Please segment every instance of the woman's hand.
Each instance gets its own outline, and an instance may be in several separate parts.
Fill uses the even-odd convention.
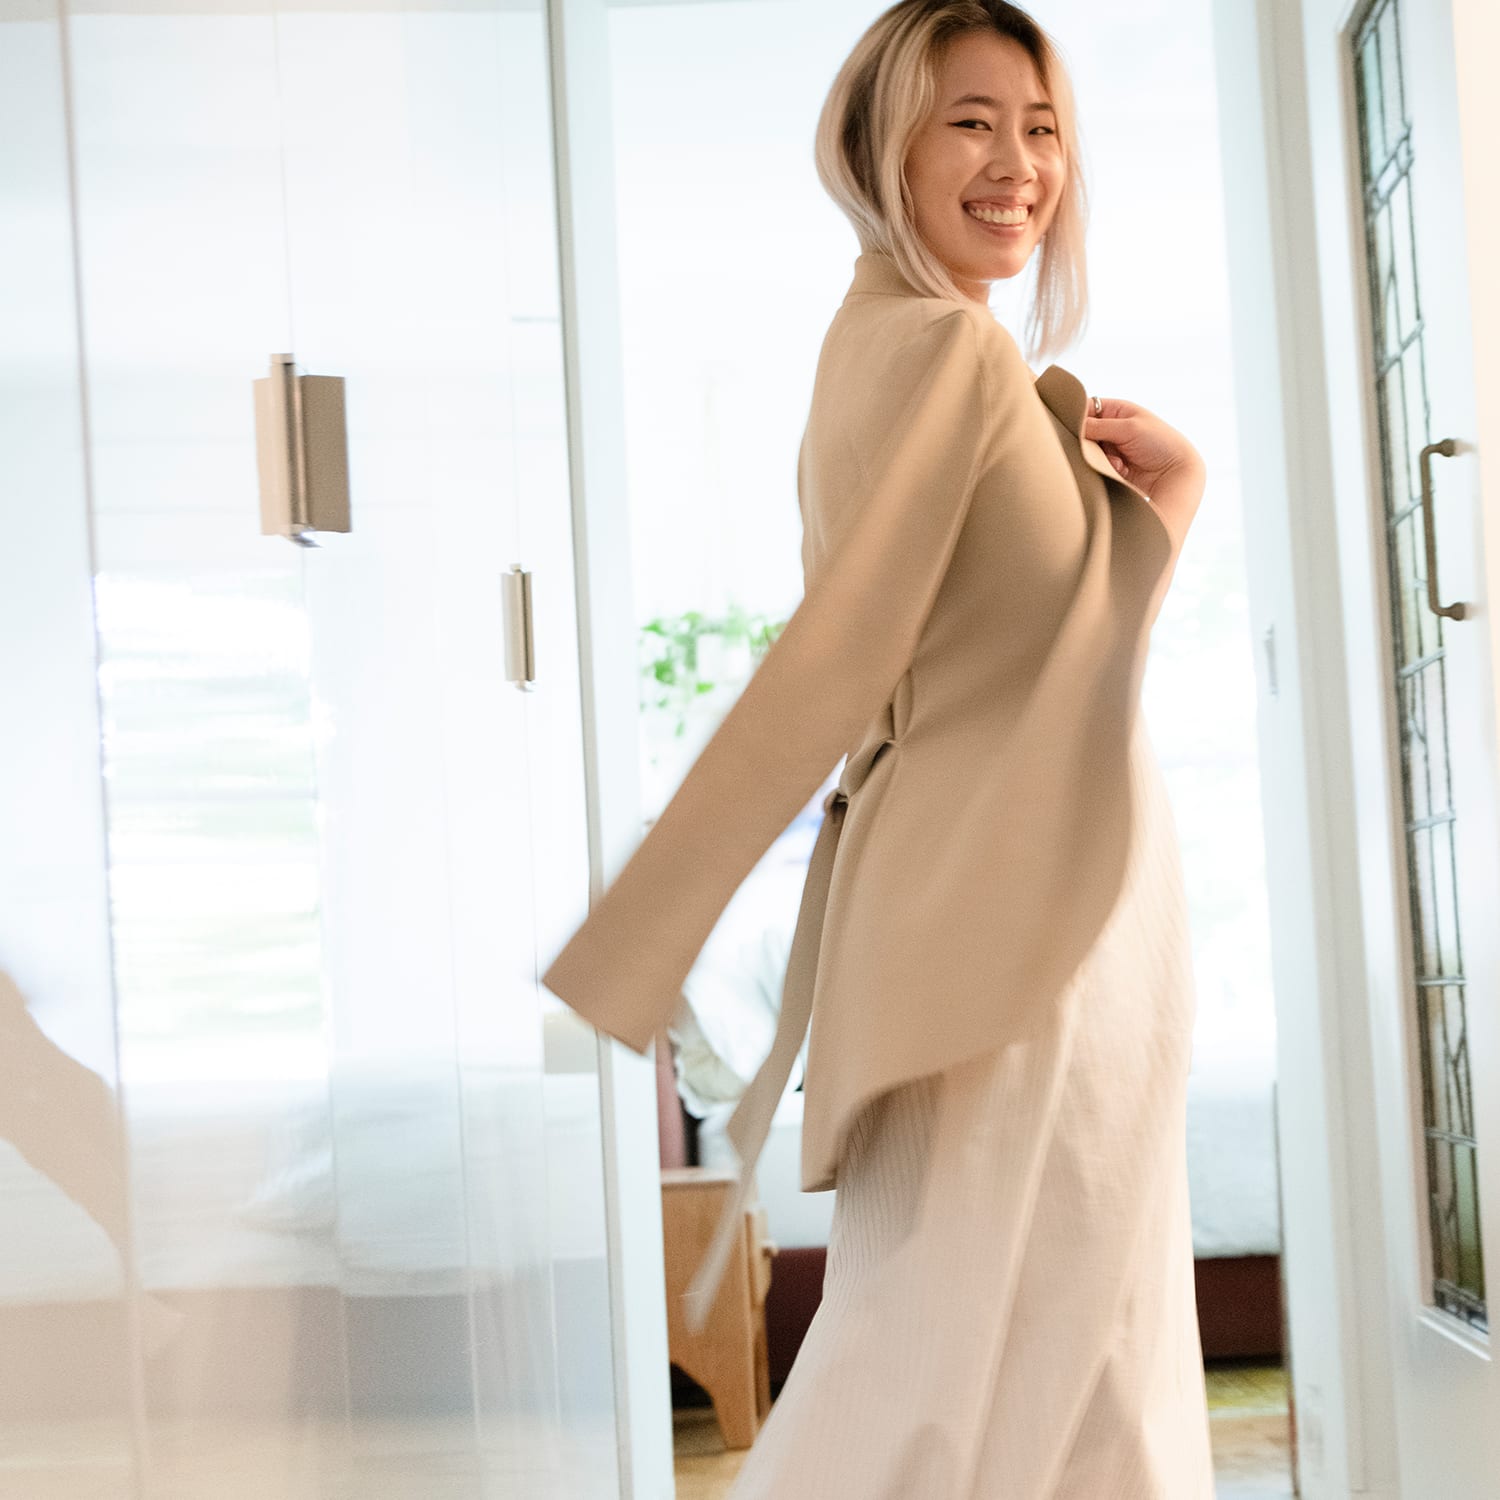
[[[1148,606],[1148,618],[1154,623],[1171,582],[1182,546],[1200,503],[1206,480],[1206,467],[1200,454],[1180,432],[1146,409],[1121,399],[1101,397],[1102,414],[1093,416],[1091,397],[1085,417],[1083,435],[1096,441],[1119,474],[1145,493],[1167,529],[1171,545],[1170,557]]]
[[[1102,414],[1094,416],[1092,397],[1085,415],[1083,436],[1095,440],[1119,474],[1154,499],[1164,481],[1172,481],[1172,488],[1190,487],[1195,479],[1200,495],[1205,471],[1204,460],[1190,442],[1179,432],[1149,410],[1123,399],[1101,397]]]

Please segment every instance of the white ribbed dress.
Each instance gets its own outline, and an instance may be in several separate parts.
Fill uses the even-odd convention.
[[[736,1500],[1213,1500],[1214,1485],[1193,1269],[1185,1147],[1185,1105],[1195,1003],[1176,827],[1143,717],[1137,715],[1131,748],[1135,833],[1122,893],[1098,940],[1060,997],[1048,1031],[880,1095],[855,1121],[839,1171],[822,1301],[789,1375],[728,1496]]]

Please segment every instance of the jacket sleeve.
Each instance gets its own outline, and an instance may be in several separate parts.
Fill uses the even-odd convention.
[[[986,443],[987,382],[997,378],[981,354],[979,329],[964,308],[941,311],[894,352],[887,377],[910,391],[866,465],[859,494],[839,498],[840,514],[828,554],[787,623],[652,827],[541,977],[550,990],[591,1023],[642,1054],[676,1008],[682,983],[734,892],[893,693],[910,664],[967,514]]]

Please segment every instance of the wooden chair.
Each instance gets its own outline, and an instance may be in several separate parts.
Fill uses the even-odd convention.
[[[735,1244],[708,1319],[700,1333],[694,1334],[685,1325],[681,1301],[735,1182],[730,1172],[699,1167],[662,1169],[663,1225],[670,1360],[709,1393],[727,1449],[749,1448],[771,1407],[764,1303],[771,1280],[771,1258],[776,1248],[767,1236],[764,1206],[747,1206],[743,1236]]]
[[[670,1361],[709,1393],[727,1449],[748,1449],[771,1408],[765,1304],[771,1281],[771,1259],[778,1247],[768,1238],[765,1207],[756,1203],[746,1209],[744,1234],[732,1251],[710,1315],[701,1332],[693,1335],[684,1324],[680,1301],[708,1245],[734,1179],[729,1172],[686,1165],[686,1148],[668,1037],[664,1029],[657,1036],[657,1077],[661,1122],[661,1185]]]

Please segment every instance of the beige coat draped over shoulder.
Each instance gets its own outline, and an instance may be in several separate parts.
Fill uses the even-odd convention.
[[[689,1294],[688,1322],[700,1327],[717,1288],[761,1147],[810,1020],[801,1161],[804,1191],[834,1187],[843,1140],[859,1108],[882,1091],[1036,1031],[1098,934],[1122,887],[1132,819],[1128,753],[1153,617],[1173,551],[1168,530],[1145,495],[1122,480],[1083,429],[1085,388],[1057,364],[1034,377],[1011,336],[986,307],[924,296],[883,252],[863,252],[821,348],[798,468],[805,590],[802,601],[654,825],[542,977],[548,988],[593,1024],[641,1053],[677,1009],[682,983],[733,893],[842,757],[847,756],[810,862],[772,1051],[728,1125],[742,1179]]]

